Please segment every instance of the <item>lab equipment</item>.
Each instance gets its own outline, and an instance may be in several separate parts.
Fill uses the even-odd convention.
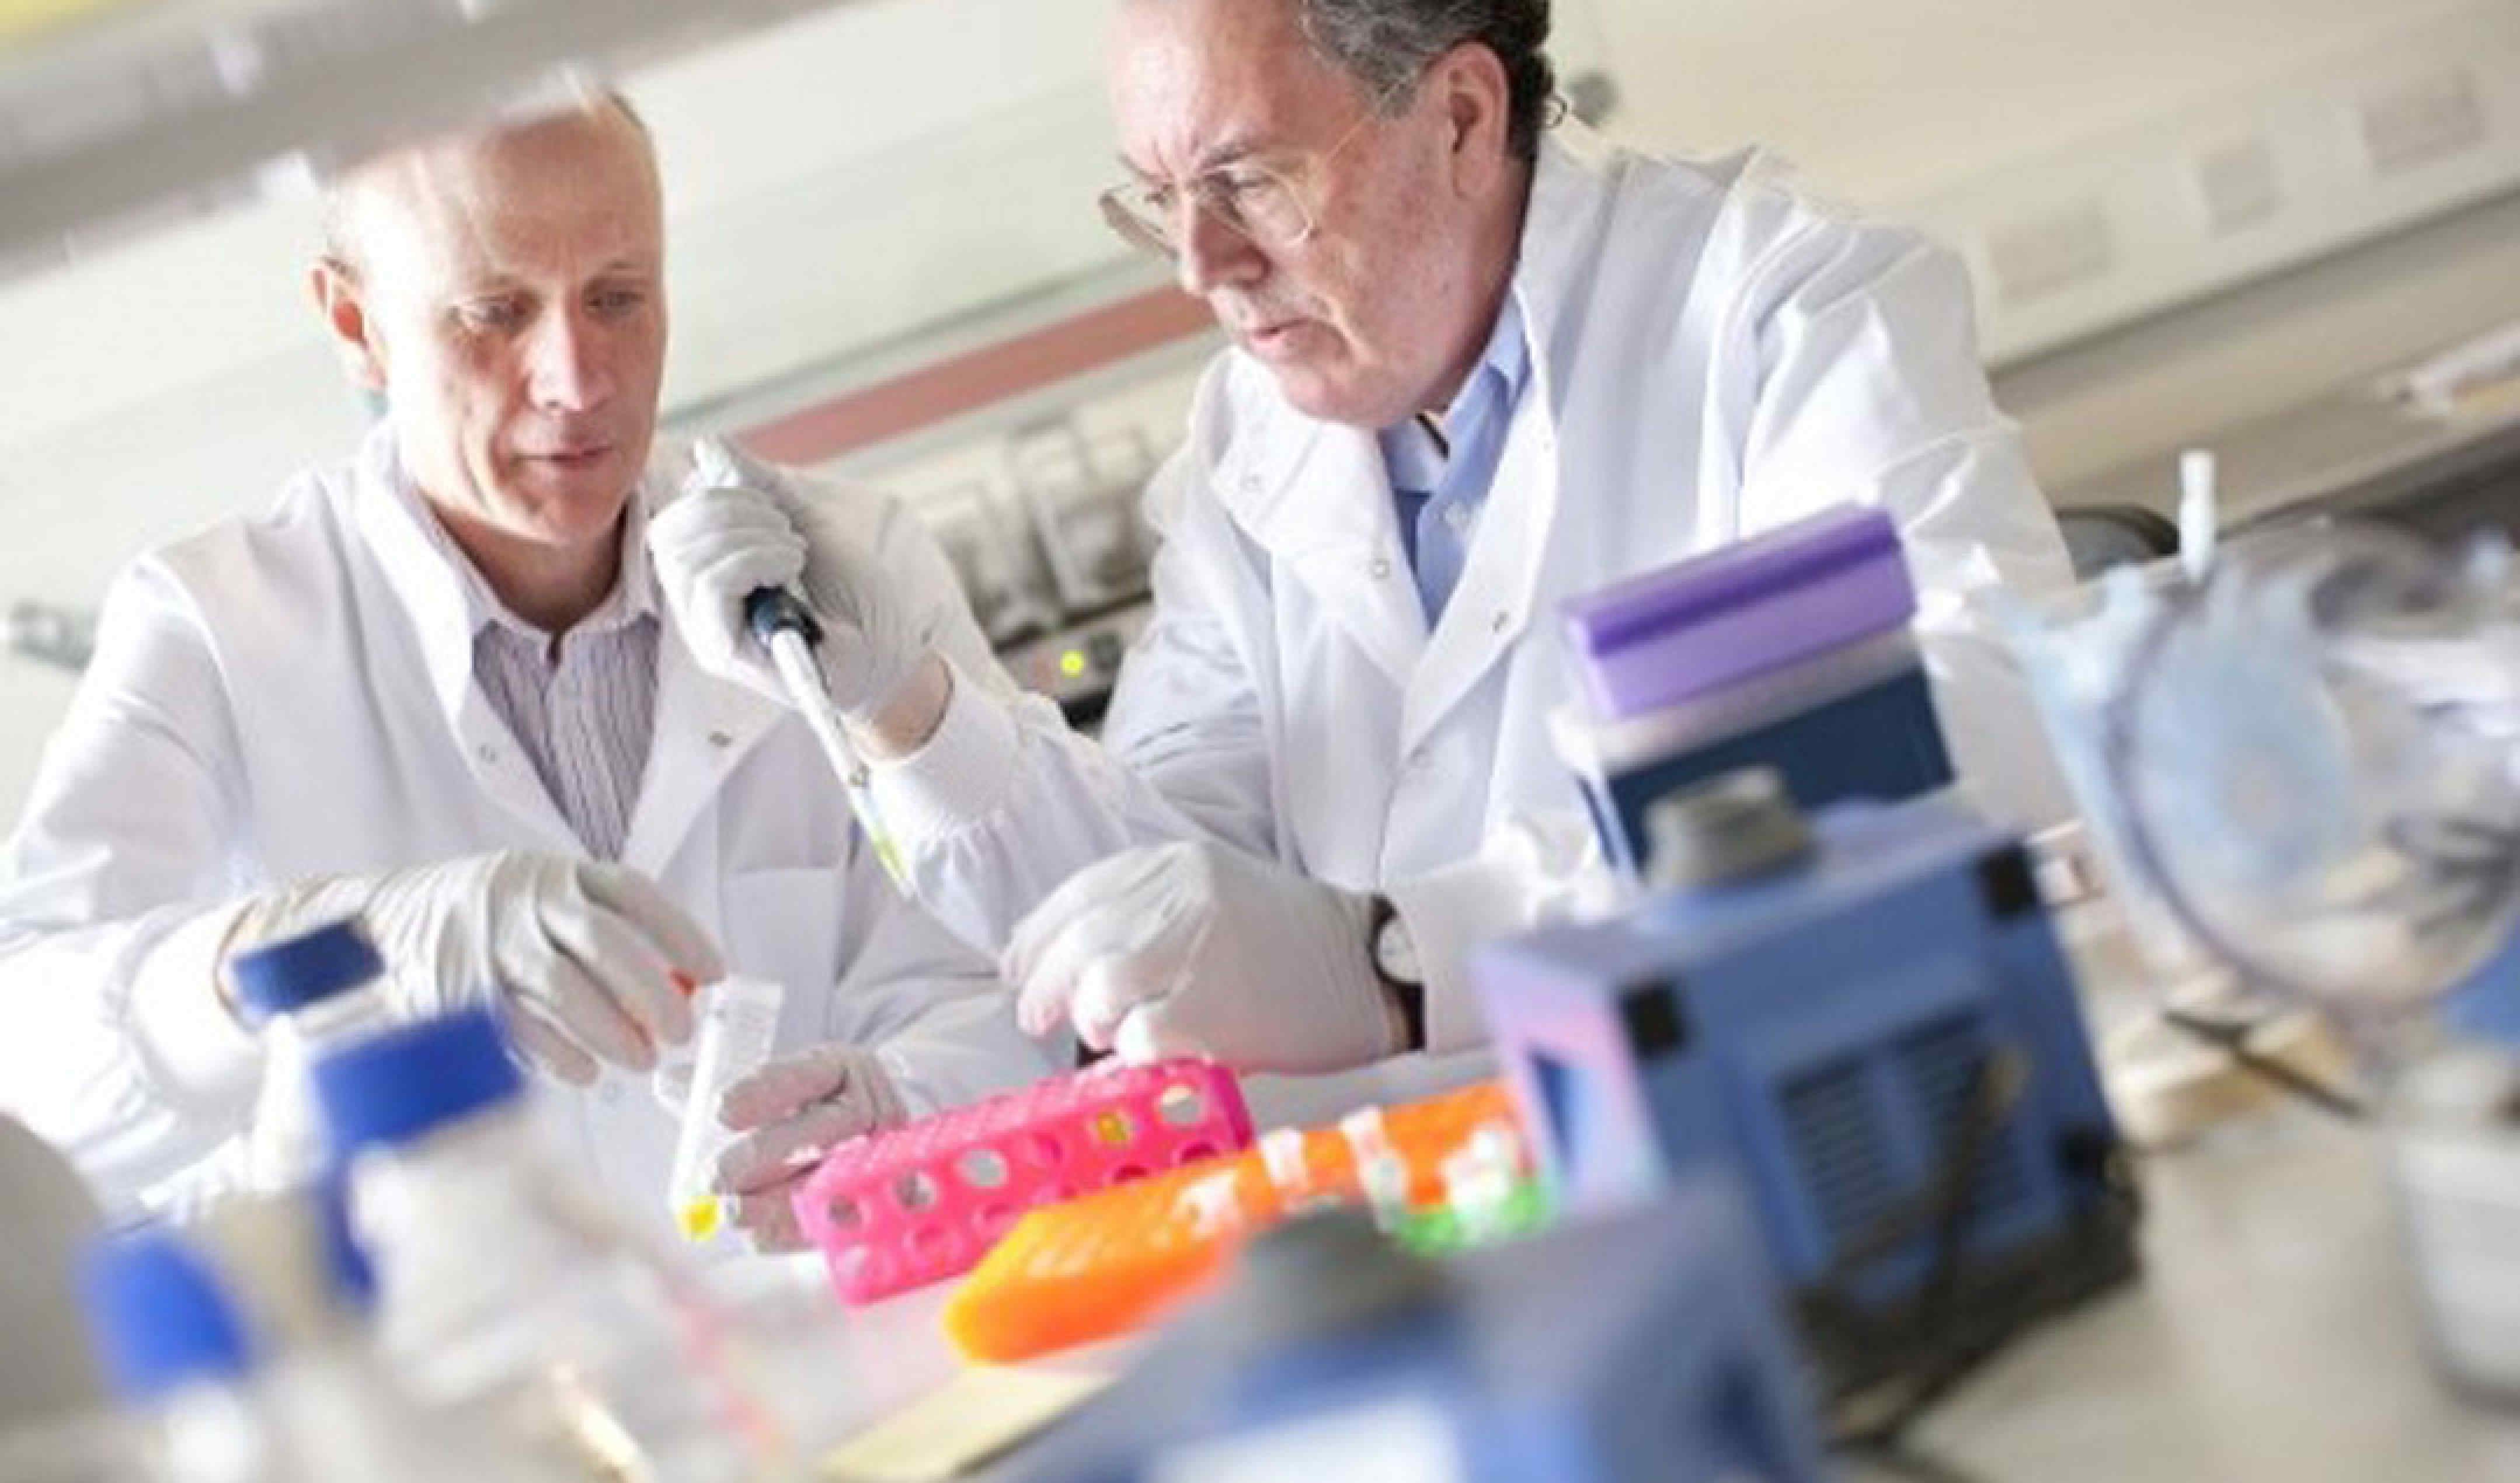
[[[2407,1025],[2463,981],[2485,996],[2507,991],[2507,976],[2486,971],[2520,921],[2520,614],[2509,594],[2507,552],[2493,544],[2447,558],[2412,537],[2375,526],[2271,530],[2227,546],[2207,581],[2165,589],[2124,627],[2116,691],[2100,713],[2097,788],[2132,874],[2210,959],[2232,967],[2246,984],[2320,1010],[2340,1026],[2376,1075],[2394,1062]]]
[[[1146,595],[1152,540],[1139,517],[1140,495],[1156,463],[1144,431],[1134,427],[1090,437],[1073,418],[1060,417],[1017,431],[1009,439],[1007,458],[1013,483],[1030,516],[1061,607],[1071,619],[1095,614]]]
[[[14,1119],[0,1113],[0,1330],[9,1340],[0,1353],[0,1436],[51,1425],[101,1407],[105,1398],[71,1282],[77,1255],[105,1225],[98,1203],[67,1159]]]
[[[833,1287],[845,1302],[862,1304],[968,1271],[1025,1210],[1247,1146],[1253,1131],[1238,1084],[1231,1072],[1210,1062],[1184,1060],[1138,1066],[1108,1063],[1055,1077],[911,1124],[862,1136],[835,1146],[793,1195],[799,1224],[826,1259]]]
[[[305,1185],[324,1171],[327,1150],[311,1085],[311,1064],[329,1052],[382,1030],[393,1022],[389,1005],[373,988],[384,967],[356,919],[344,919],[232,956],[226,970],[240,1006],[259,1027],[264,1050],[262,1078],[247,1146],[247,1177],[249,1188],[271,1191]]]
[[[802,717],[835,777],[841,782],[855,821],[897,889],[904,883],[900,860],[872,798],[868,772],[844,729],[815,652],[826,637],[811,606],[793,591],[764,586],[745,595],[742,607],[743,628],[771,658],[773,670],[789,705]],[[703,437],[693,444],[685,493],[714,489],[772,489],[780,486],[776,476],[743,459],[722,440]]]
[[[227,1212],[220,1229],[179,1236],[162,1231],[108,1239],[91,1255],[85,1284],[90,1309],[119,1387],[129,1403],[155,1410],[166,1483],[561,1483],[561,1475],[536,1468],[494,1437],[420,1407],[390,1379],[350,1318],[357,1301],[341,1288],[342,1269],[319,1202],[303,1192],[247,1200]]]
[[[1012,1363],[1123,1333],[1163,1317],[1210,1284],[1244,1239],[1296,1213],[1331,1205],[1363,1206],[1414,1249],[1444,1252],[1536,1229],[1548,1213],[1530,1179],[1534,1166],[1504,1084],[1485,1082],[1403,1106],[1360,1109],[1334,1128],[1273,1130],[1250,1152],[1208,1160],[1027,1213],[989,1253],[946,1305],[944,1327],[962,1354],[983,1363]]]
[[[266,194],[305,196],[314,170],[349,164],[385,146],[518,105],[552,107],[583,95],[591,78],[611,75],[795,15],[811,0],[591,0],[555,11],[491,9],[445,0],[384,6],[362,3],[215,4],[170,16],[160,6],[97,0],[14,0],[0,11],[8,67],[0,74],[0,192],[13,207],[0,226],[0,275],[84,258],[105,243]]]
[[[1688,1182],[1662,1201],[1439,1266],[1395,1250],[1355,1211],[1318,1213],[1260,1237],[1218,1296],[1161,1337],[1130,1374],[1044,1443],[1018,1475],[1029,1483],[1303,1478],[1318,1483],[1448,1479],[1468,1483],[1817,1483],[1826,1475],[1806,1385],[1781,1326],[1750,1219],[1723,1181]]]
[[[710,1191],[711,1174],[717,1156],[736,1136],[718,1121],[719,1101],[728,1087],[768,1061],[776,1049],[786,990],[771,980],[730,977],[697,991],[698,1009],[690,1085],[669,1183],[669,1200],[679,1229],[688,1240],[703,1242],[713,1239],[726,1225],[721,1198]]]
[[[794,708],[802,716],[847,794],[854,818],[895,887],[903,886],[903,871],[898,853],[873,802],[868,772],[834,711],[812,652],[822,641],[822,631],[808,607],[791,594],[776,589],[760,589],[746,603],[746,624],[768,652]]]
[[[2417,1065],[2404,1077],[2394,1096],[2391,1175],[2435,1353],[2445,1371],[2463,1388],[2506,1404],[2520,1400],[2520,1068],[2508,1055],[2469,1046]]]
[[[337,1155],[349,1167],[355,1232],[375,1261],[381,1284],[380,1340],[387,1356],[422,1400],[503,1430],[547,1464],[579,1477],[730,1481],[779,1461],[784,1447],[775,1421],[743,1392],[733,1335],[668,1252],[650,1249],[604,1207],[586,1198],[541,1146],[520,1074],[494,1017],[470,1011],[393,1030],[333,1054],[316,1064],[316,1086]]]
[[[2211,570],[2218,548],[2221,519],[2217,481],[2218,460],[2210,449],[2183,450],[2179,463],[2181,492],[2178,510],[2179,551],[2182,570],[2191,583],[2202,581]]]
[[[1035,638],[1058,625],[1062,613],[1056,602],[1046,559],[1019,517],[1010,517],[986,481],[971,481],[917,499],[917,506],[947,559],[985,637],[998,650]]]
[[[1954,776],[1916,646],[1906,629],[1917,603],[1891,517],[1877,509],[1845,505],[1612,586],[1565,607],[1568,647],[1590,707],[1566,706],[1550,718],[1557,751],[1581,782],[1607,856],[1633,878],[1644,869],[1644,810],[1671,788],[1748,765],[1775,766],[1797,800],[1814,808],[1851,796],[1899,798],[1945,786]]]
[[[13,603],[0,619],[0,651],[17,654],[72,674],[82,672],[93,655],[97,618],[95,613],[30,601]]]
[[[1646,1198],[1700,1170],[1729,1170],[1751,1190],[1767,1250],[1799,1300],[1813,1353],[1840,1397],[1977,1355],[2014,1327],[2124,1279],[2133,1271],[2132,1209],[2072,981],[2019,844],[1944,795],[1886,805],[1847,802],[1805,821],[1773,771],[1755,769],[1682,791],[1653,809],[1658,892],[1616,921],[1551,928],[1490,946],[1473,964],[1496,1046],[1566,1210],[1585,1214]]]

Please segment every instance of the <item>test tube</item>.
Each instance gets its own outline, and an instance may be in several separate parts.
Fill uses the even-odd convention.
[[[723,1201],[709,1191],[710,1173],[720,1152],[736,1137],[722,1126],[717,1116],[718,1103],[726,1088],[766,1062],[775,1051],[785,990],[775,981],[732,977],[698,990],[692,1077],[669,1182],[669,1198],[678,1229],[695,1244],[712,1239],[724,1226]]]

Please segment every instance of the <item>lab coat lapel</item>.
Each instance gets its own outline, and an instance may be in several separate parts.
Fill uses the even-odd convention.
[[[1254,435],[1238,445],[1225,476],[1225,503],[1244,529],[1290,572],[1314,600],[1397,688],[1406,686],[1424,650],[1427,637],[1423,611],[1401,552],[1388,475],[1372,433],[1305,417],[1280,404],[1272,407]]]
[[[1443,611],[1420,665],[1410,681],[1402,709],[1400,746],[1404,753],[1418,745],[1501,659],[1510,653],[1529,623],[1558,497],[1556,439],[1542,381],[1536,374],[1516,409],[1462,576]]]
[[[710,676],[692,658],[676,626],[670,620],[662,626],[657,645],[658,681],[652,742],[620,861],[653,877],[663,877],[705,810],[743,760],[787,714],[785,708],[742,686]]]
[[[1546,140],[1536,165],[1511,290],[1524,325],[1529,371],[1460,583],[1448,602],[1403,705],[1401,745],[1404,751],[1420,743],[1498,662],[1509,655],[1533,618],[1559,503],[1561,388],[1552,353],[1571,296],[1590,292],[1585,262],[1598,243],[1608,200],[1603,142],[1572,123]]]
[[[473,639],[477,618],[446,553],[421,522],[429,517],[400,489],[389,427],[373,428],[359,460],[358,519],[376,564],[409,620],[428,683],[463,767],[482,793],[526,828],[543,847],[573,854],[583,847],[550,796],[523,748],[476,684],[473,668]]]

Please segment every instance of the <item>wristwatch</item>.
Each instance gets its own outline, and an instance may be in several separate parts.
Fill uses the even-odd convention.
[[[1400,1013],[1404,1028],[1403,1054],[1422,1052],[1426,1047],[1424,975],[1413,938],[1406,923],[1388,898],[1377,895],[1372,898],[1369,941],[1369,958],[1384,990]]]

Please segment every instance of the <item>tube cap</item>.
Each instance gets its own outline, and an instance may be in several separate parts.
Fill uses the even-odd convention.
[[[322,925],[301,935],[266,943],[231,958],[226,969],[240,1001],[258,1019],[288,1013],[376,979],[382,972],[382,961],[354,917]]]
[[[1764,876],[1801,861],[1812,850],[1812,836],[1776,768],[1759,766],[1739,769],[1677,789],[1654,802],[1646,811],[1649,883],[1658,891],[1722,885]]]
[[[400,1146],[482,1110],[507,1104],[522,1097],[524,1082],[494,1014],[486,1009],[473,1009],[396,1028],[321,1057],[313,1067],[314,1086],[335,1159],[342,1161],[370,1146]]]
[[[81,1275],[82,1299],[110,1380],[124,1400],[144,1404],[196,1381],[232,1381],[250,1371],[250,1353],[242,1322],[205,1264],[167,1232],[148,1232],[103,1239],[90,1246]]]

